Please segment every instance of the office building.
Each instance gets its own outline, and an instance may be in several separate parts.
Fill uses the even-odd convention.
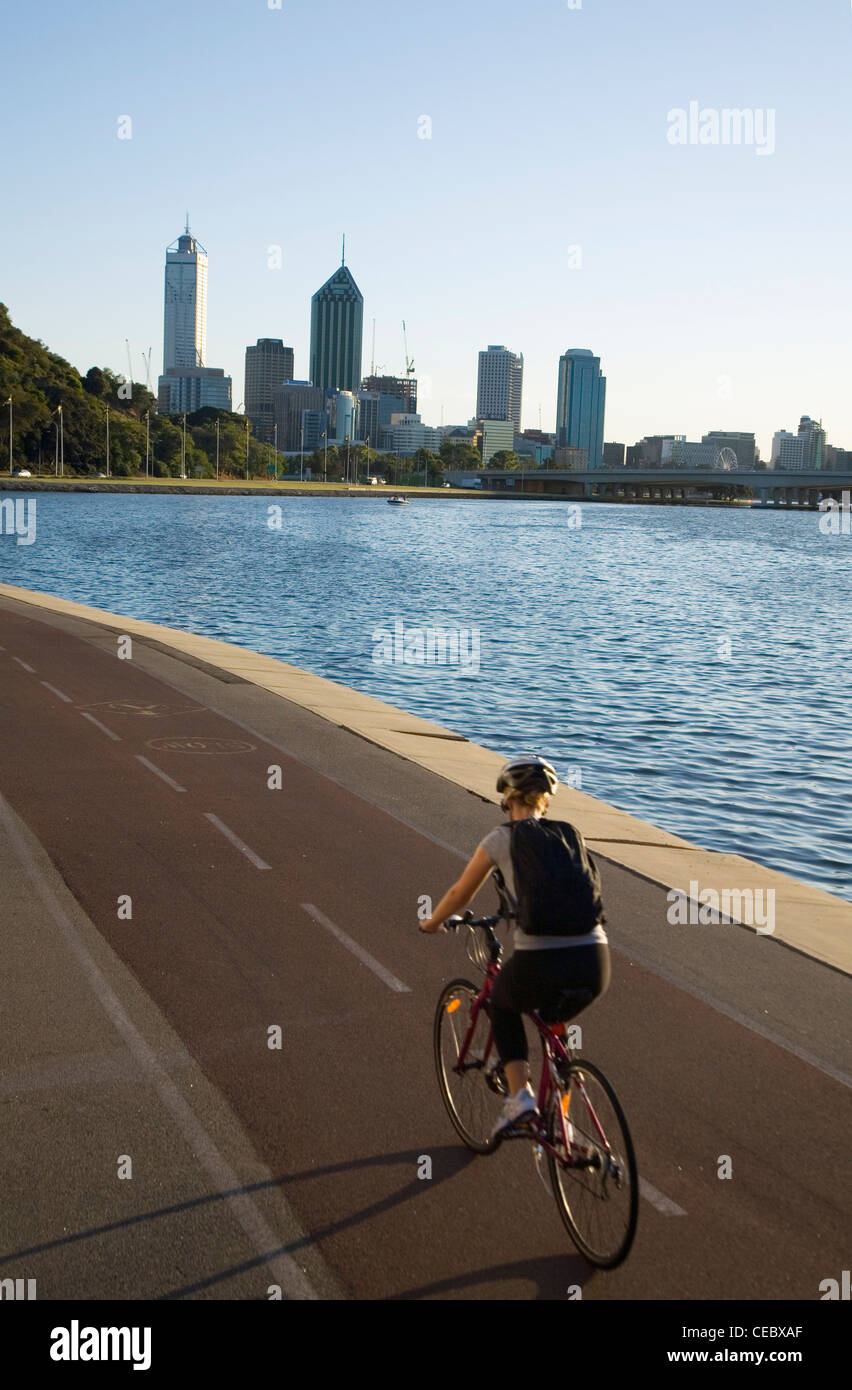
[[[515,426],[513,420],[501,420],[483,419],[476,424],[481,437],[479,445],[482,459],[483,469],[487,467],[495,453],[505,451],[514,452]]]
[[[804,467],[804,453],[805,441],[804,437],[787,435],[785,431],[785,436],[779,442],[779,456],[776,466],[779,470],[788,471],[801,471]]]
[[[255,346],[247,346],[245,356],[245,388],[244,393],[245,413],[251,422],[253,435],[259,442],[274,443],[274,392],[276,387],[294,378],[294,353],[292,348],[284,345],[282,339],[258,339]]]
[[[787,440],[795,440],[797,436],[785,430],[775,432],[773,436],[770,466],[775,467],[779,463],[782,441]]]
[[[503,346],[491,345],[479,354],[477,400],[477,418],[481,420],[512,421],[516,433],[520,432],[523,374],[523,355],[518,355]]]
[[[601,468],[603,453],[606,380],[602,374],[599,359],[586,349],[567,350],[559,360],[556,434],[558,446],[586,450],[591,468]]]
[[[552,460],[551,467],[555,469],[572,469],[587,470],[589,466],[588,452],[584,449],[564,445],[555,447]]]
[[[158,413],[162,415],[189,414],[206,406],[228,411],[232,410],[232,379],[225,376],[223,369],[209,368],[171,367],[158,379]]]
[[[319,390],[331,388],[357,393],[361,388],[361,368],[363,325],[363,298],[349,269],[342,263],[332,276],[312,297],[311,316],[310,378]]]
[[[437,454],[441,443],[441,429],[423,425],[420,415],[393,414],[389,427],[382,430],[381,441],[381,448],[400,457],[410,457],[420,449],[426,449]]]
[[[553,457],[555,445],[555,437],[538,430],[530,429],[514,436],[513,450],[519,457],[540,467],[546,465]]]
[[[358,436],[365,443],[368,438],[372,447],[378,447],[383,431],[389,428],[394,415],[415,416],[417,412],[406,407],[407,397],[401,394],[390,394],[384,390],[372,389],[363,389],[358,393],[359,413]],[[373,377],[366,380],[382,380],[390,384],[394,379]]]
[[[852,472],[852,450],[826,444],[824,451],[823,466],[826,470]]]
[[[803,441],[802,460],[802,467],[806,470],[821,470],[823,466],[823,457],[825,446],[826,434],[820,423],[804,415],[800,420],[798,435]]]
[[[278,449],[284,452],[299,452],[303,446],[302,431],[316,426],[315,415],[325,415],[325,393],[309,381],[291,381],[276,387],[273,392],[274,412],[274,422],[278,427]],[[316,443],[308,443],[306,438],[304,445],[305,449],[317,447]],[[320,425],[318,431],[320,435],[324,426]]]
[[[625,462],[625,445],[621,443],[604,443],[602,460],[604,468],[620,468],[624,466]]]
[[[772,457],[772,464],[781,470],[794,471],[817,471],[823,468],[826,434],[821,424],[806,416],[801,416],[797,435],[793,435],[786,431],[777,431],[773,438]]]
[[[378,393],[387,397],[400,400],[402,404],[399,408],[399,413],[417,414],[417,392],[418,386],[417,379],[412,376],[400,377],[371,375],[364,378],[361,387],[362,391]]]
[[[207,252],[190,232],[188,218],[184,233],[167,248],[165,274],[163,375],[171,368],[204,367],[206,360],[207,304],[207,282],[208,260]]]
[[[329,389],[325,391],[325,409],[329,424],[329,440],[339,444],[349,441],[354,442],[358,436],[358,398],[353,392]]]

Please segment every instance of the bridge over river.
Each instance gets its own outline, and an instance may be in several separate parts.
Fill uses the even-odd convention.
[[[445,479],[457,486],[477,486],[489,491],[572,497],[580,499],[675,502],[695,500],[721,501],[752,498],[768,505],[817,508],[821,498],[832,497],[841,503],[843,493],[852,494],[852,472],[757,470],[676,468],[662,469],[617,468],[613,469],[454,470],[445,472]]]

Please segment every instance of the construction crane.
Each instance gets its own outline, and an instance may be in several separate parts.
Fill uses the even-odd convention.
[[[131,356],[128,337],[125,338],[128,364],[128,379],[131,389],[131,395],[132,393],[133,380],[132,373],[132,369]]]
[[[406,369],[406,375],[410,377],[414,374],[415,370],[414,362],[408,358],[407,347],[407,337],[405,320],[402,323],[403,328],[404,346]]]
[[[150,392],[151,388],[150,377],[150,370],[152,347],[149,347],[147,354],[142,354],[146,369],[146,389]]]

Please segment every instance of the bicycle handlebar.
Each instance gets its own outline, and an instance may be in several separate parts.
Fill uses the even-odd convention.
[[[473,927],[492,928],[505,919],[499,914],[487,917],[475,918],[469,908],[463,915],[455,915],[445,920],[444,925],[448,930],[456,931],[459,927],[464,925]]]

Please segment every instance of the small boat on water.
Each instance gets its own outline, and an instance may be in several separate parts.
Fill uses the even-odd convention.
[[[387,499],[388,504],[393,505],[408,505],[408,499],[403,496],[397,495],[393,495]]]

